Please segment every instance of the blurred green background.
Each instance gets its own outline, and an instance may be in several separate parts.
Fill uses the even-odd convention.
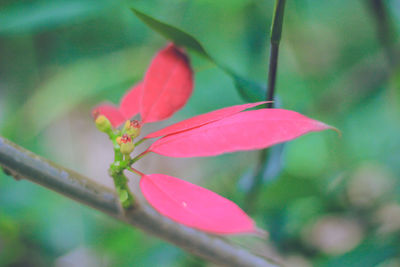
[[[171,159],[154,155],[145,158],[138,168],[146,172],[160,172],[186,179],[210,189],[233,200],[251,214],[259,226],[271,232],[269,241],[246,236],[232,237],[232,241],[260,254],[268,255],[281,260],[288,266],[400,266],[400,67],[399,62],[400,2],[395,0],[320,1],[306,0],[288,0],[286,8],[279,62],[277,90],[281,107],[294,110],[339,128],[343,135],[340,139],[334,132],[313,133],[290,142],[278,151],[258,193],[249,203],[248,189],[252,181],[251,174],[259,155],[257,151],[235,153],[212,158],[188,159]],[[141,22],[128,8],[134,6],[148,15],[187,31],[201,42],[214,59],[241,75],[266,85],[269,46],[268,39],[274,1],[240,0],[170,0],[125,1],[105,0],[1,0],[0,5],[0,134],[36,153],[84,174],[105,185],[113,186],[106,172],[112,160],[112,149],[106,137],[96,131],[90,115],[91,108],[102,101],[117,103],[126,90],[141,79],[153,55],[168,42]],[[27,181],[16,181],[0,172],[0,266],[212,266],[162,241]],[[212,63],[190,52],[193,67],[196,72],[194,93],[188,104],[169,121],[148,126],[149,131],[190,116],[230,105],[243,103],[230,77]],[[382,4],[387,12],[379,12],[374,3]]]

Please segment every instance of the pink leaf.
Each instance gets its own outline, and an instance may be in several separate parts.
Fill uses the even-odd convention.
[[[191,94],[193,87],[193,82],[192,71],[189,64],[189,60],[183,52],[174,45],[170,44],[158,53],[152,61],[143,81],[143,92],[140,111],[143,123],[158,121],[163,120],[169,117],[186,103]]]
[[[213,233],[224,234],[247,233],[255,233],[256,231],[254,223],[236,204],[225,198],[209,190],[171,176],[160,174],[143,175],[140,182],[140,187],[145,197],[148,201],[157,211],[175,221],[194,228]]]
[[[154,142],[148,150],[166,156],[177,157],[213,156],[219,154],[236,151],[266,148],[275,144],[291,140],[309,132],[325,130],[334,128],[318,121],[313,120],[293,111],[278,109],[262,109],[258,110],[245,111],[223,119],[183,132],[166,136]]]
[[[241,105],[237,105],[220,109],[207,113],[203,114],[190,118],[169,126],[153,133],[151,133],[144,138],[152,138],[156,137],[163,136],[188,130],[197,127],[228,117],[244,110],[250,108],[266,103],[266,101],[263,102],[251,103]]]
[[[125,121],[125,117],[121,114],[118,108],[110,104],[102,104],[93,109],[92,113],[95,118],[100,115],[104,115],[110,122],[114,128],[118,127],[120,125]]]
[[[127,92],[123,97],[120,104],[120,111],[125,117],[126,118],[131,118],[139,113],[140,109],[140,104],[142,93],[142,83],[139,83]]]

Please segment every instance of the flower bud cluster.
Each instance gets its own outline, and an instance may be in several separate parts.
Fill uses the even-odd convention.
[[[117,142],[120,146],[120,150],[122,154],[127,155],[128,155],[133,152],[135,146],[133,142],[134,139],[140,135],[141,128],[141,124],[139,121],[135,120],[127,120],[122,130],[122,136],[117,138]]]
[[[141,131],[142,123],[136,120],[127,120],[122,129],[120,130],[116,129],[115,130],[110,121],[106,116],[102,115],[96,110],[93,114],[95,119],[95,123],[98,130],[105,133],[109,135],[109,137],[117,142],[120,147],[120,152],[125,155],[132,153],[135,147],[133,140],[139,136]]]

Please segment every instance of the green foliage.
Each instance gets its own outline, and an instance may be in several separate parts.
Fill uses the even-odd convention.
[[[168,40],[177,40],[189,50],[196,77],[194,94],[185,108],[164,125],[222,107],[265,98],[266,76],[268,63],[269,33],[272,19],[273,1],[236,0],[205,1],[163,0],[136,0],[128,4],[112,0],[52,1],[47,0],[21,1],[3,0],[0,6],[0,134],[58,163],[79,171],[108,186],[114,186],[107,174],[108,165],[112,162],[111,147],[96,129],[90,115],[91,107],[102,101],[117,102],[126,90],[141,78],[154,53],[168,41],[159,37],[162,32]],[[283,108],[295,110],[339,128],[344,135],[340,138],[330,132],[308,135],[285,145],[283,169],[275,180],[260,186],[260,196],[252,215],[260,227],[270,231],[272,243],[285,258],[295,255],[313,266],[386,266],[385,262],[398,260],[399,242],[389,237],[398,236],[399,230],[384,231],[393,220],[386,221],[382,213],[387,205],[399,205],[400,163],[399,115],[400,110],[399,67],[388,65],[376,33],[375,21],[363,1],[287,1],[279,58],[277,88]],[[50,266],[63,257],[86,248],[93,252],[99,266],[193,266],[200,263],[190,256],[188,260],[182,251],[42,188],[24,181],[17,182],[0,171],[0,266]],[[144,170],[150,163],[153,170],[188,179],[235,201],[244,208],[245,191],[239,180],[258,158],[258,152],[228,154],[215,158],[165,160],[156,156],[145,160]],[[346,224],[325,224],[332,217],[356,222],[357,229],[361,229],[361,240],[353,247],[337,252],[321,247],[328,244],[315,225],[324,225],[327,233],[332,229],[346,230]],[[234,241],[259,251],[265,245],[257,238],[239,236]],[[384,1],[395,26],[400,24],[397,1]],[[347,245],[347,238],[335,243]],[[394,35],[398,43],[398,26]],[[388,217],[395,218],[395,210]]]

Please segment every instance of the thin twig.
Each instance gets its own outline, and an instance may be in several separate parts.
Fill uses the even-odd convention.
[[[176,223],[160,214],[150,207],[137,187],[134,188],[135,200],[135,206],[128,210],[122,210],[118,198],[115,192],[109,188],[102,186],[87,178],[77,173],[59,166],[35,154],[20,147],[0,136],[0,165],[9,174],[20,179],[26,179],[48,188],[98,210],[174,244],[193,254],[220,265],[229,266],[264,266],[268,267],[277,266],[270,260],[255,255],[244,249],[232,244],[218,236],[211,235]]]
[[[138,146],[143,142],[147,140],[146,138],[143,138],[141,139],[134,144],[136,148]]]
[[[152,151],[146,150],[144,151],[137,156],[131,159],[128,164],[131,165],[132,165],[139,160],[145,156]]]
[[[128,167],[127,170],[128,170],[135,174],[139,176],[144,176],[145,174],[136,169],[132,167]]]
[[[268,82],[266,98],[267,101],[272,101],[267,103],[267,108],[274,108],[274,99],[276,84],[277,70],[278,62],[279,46],[281,38],[284,13],[285,5],[285,0],[276,0],[274,10],[271,28],[270,41],[271,42],[270,49],[269,67],[268,76]],[[260,153],[254,173],[252,183],[246,197],[245,204],[246,210],[251,213],[252,211],[253,204],[257,198],[258,194],[260,190],[260,185],[262,184],[264,167],[269,156],[269,150],[264,148]]]
[[[268,76],[268,83],[266,99],[268,101],[273,101],[274,99],[277,71],[278,62],[279,46],[281,38],[282,29],[284,13],[285,5],[285,0],[276,0],[271,28],[271,32],[270,39],[271,43],[270,50],[269,69]],[[267,107],[271,108],[275,104],[271,103],[267,103]]]

